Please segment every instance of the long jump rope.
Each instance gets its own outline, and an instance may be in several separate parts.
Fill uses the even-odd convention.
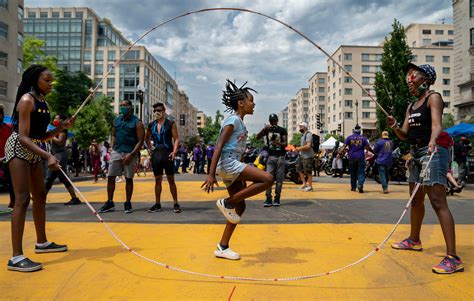
[[[358,264],[366,260],[380,250],[391,237],[401,222],[412,202],[412,201],[423,181],[435,152],[432,152],[425,166],[422,170],[420,176],[420,181],[416,184],[408,201],[400,217],[392,229],[383,241],[374,249],[366,255],[355,261],[342,267],[325,272],[316,274],[289,277],[275,278],[262,278],[208,274],[184,269],[163,263],[143,255],[134,250],[125,243],[110,227],[98,213],[64,171],[60,167],[60,170],[92,212],[103,225],[114,239],[125,249],[136,256],[144,260],[159,266],[173,271],[203,277],[219,279],[247,281],[272,282],[279,281],[293,281],[321,277],[340,272]],[[130,45],[126,51],[122,53],[118,60],[112,65],[74,114],[73,117],[77,115],[92,97],[105,79],[109,74],[122,60],[125,55],[141,40],[150,33],[160,27],[177,19],[194,14],[212,11],[239,11],[259,15],[277,22],[298,34],[322,52],[336,65],[358,85],[386,116],[390,116],[379,103],[374,98],[361,84],[358,80],[353,77],[348,71],[317,44],[301,32],[290,25],[278,19],[262,13],[248,9],[238,8],[206,8],[185,13],[172,18],[161,23],[149,29]]]

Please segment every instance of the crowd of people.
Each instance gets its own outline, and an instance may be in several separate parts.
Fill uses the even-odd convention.
[[[263,139],[266,156],[264,168],[242,162],[247,146],[247,131],[244,121],[245,116],[253,114],[255,106],[253,89],[227,81],[222,101],[230,115],[223,120],[216,143],[189,145],[180,141],[175,122],[166,116],[164,103],[153,104],[154,120],[146,125],[134,114],[131,100],[122,100],[119,113],[113,122],[110,143],[106,141],[101,144],[94,138],[87,149],[81,149],[73,139],[68,149],[66,142],[69,131],[76,119],[57,113],[52,120],[44,96],[51,92],[53,79],[51,71],[40,65],[34,65],[24,71],[18,91],[12,117],[12,127],[0,122],[1,154],[10,194],[13,255],[6,266],[9,270],[29,272],[41,269],[43,264],[31,260],[23,255],[22,243],[26,211],[32,197],[33,203],[33,216],[37,238],[35,253],[63,252],[68,250],[67,245],[57,244],[46,239],[45,199],[56,178],[62,182],[72,198],[66,205],[81,204],[65,175],[70,149],[72,170],[76,177],[87,165],[97,183],[100,176],[107,178],[107,199],[97,212],[106,213],[115,210],[114,194],[117,180],[124,176],[126,197],[122,210],[128,214],[133,212],[132,202],[134,176],[151,168],[155,179],[155,203],[149,208],[148,213],[162,212],[161,197],[164,174],[173,198],[173,213],[182,213],[178,198],[178,191],[174,176],[181,169],[181,173],[208,174],[201,187],[210,194],[217,183],[217,175],[223,180],[229,196],[216,201],[216,205],[228,221],[214,254],[217,257],[233,260],[240,259],[240,254],[229,248],[230,240],[246,208],[245,199],[266,191],[263,207],[280,207],[281,193],[286,172],[286,156],[290,153],[298,156],[296,171],[302,184],[300,189],[305,192],[318,192],[313,183],[313,174],[318,168],[321,155],[319,143],[304,121],[298,125],[301,136],[300,144],[289,150],[287,131],[278,125],[278,115],[271,114],[267,125],[257,134],[257,139]],[[466,161],[469,145],[464,138],[455,144],[442,130],[441,121],[444,103],[440,95],[429,89],[436,79],[436,73],[431,66],[409,64],[406,79],[410,91],[418,100],[409,105],[402,125],[391,116],[387,118],[388,125],[399,139],[410,143],[411,149],[406,165],[409,171],[409,192],[413,191],[419,181],[423,188],[417,191],[411,207],[411,231],[409,237],[392,245],[393,249],[422,251],[420,232],[425,210],[424,199],[427,194],[438,217],[446,241],[447,256],[432,270],[437,273],[451,273],[463,270],[463,264],[456,252],[454,222],[446,200],[450,148],[452,148],[461,179],[465,177]],[[372,147],[357,124],[350,136],[329,151],[335,175],[341,177],[344,169],[344,156],[348,158],[351,191],[364,192],[367,156],[372,153],[375,157],[383,193],[389,193],[388,184],[394,146],[388,131],[384,131]],[[432,156],[429,173],[423,177],[420,173]],[[4,116],[4,109],[0,107],[0,119]],[[50,123],[54,126],[54,130],[47,130]],[[272,188],[275,181],[274,195]]]

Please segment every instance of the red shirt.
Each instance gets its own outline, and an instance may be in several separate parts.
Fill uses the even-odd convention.
[[[5,145],[7,140],[10,136],[11,135],[13,130],[11,126],[11,125],[3,123],[0,127],[0,158],[3,158],[5,155]]]

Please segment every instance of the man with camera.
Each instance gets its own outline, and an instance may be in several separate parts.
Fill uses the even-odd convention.
[[[273,113],[269,115],[269,120],[270,124],[266,124],[264,128],[256,135],[257,139],[265,138],[266,148],[269,154],[266,167],[266,171],[271,174],[276,181],[275,190],[275,197],[272,201],[272,187],[268,188],[266,192],[266,200],[264,203],[264,207],[269,207],[273,206],[277,207],[280,206],[280,199],[282,187],[285,175],[285,148],[287,145],[287,131],[282,127],[278,126],[278,118],[276,114]]]

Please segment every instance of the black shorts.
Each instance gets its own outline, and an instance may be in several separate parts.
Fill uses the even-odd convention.
[[[174,162],[171,160],[170,155],[171,152],[167,150],[162,149],[160,150],[154,150],[152,154],[152,167],[154,175],[155,176],[159,176],[163,175],[163,169],[165,173],[167,175],[174,175]]]

